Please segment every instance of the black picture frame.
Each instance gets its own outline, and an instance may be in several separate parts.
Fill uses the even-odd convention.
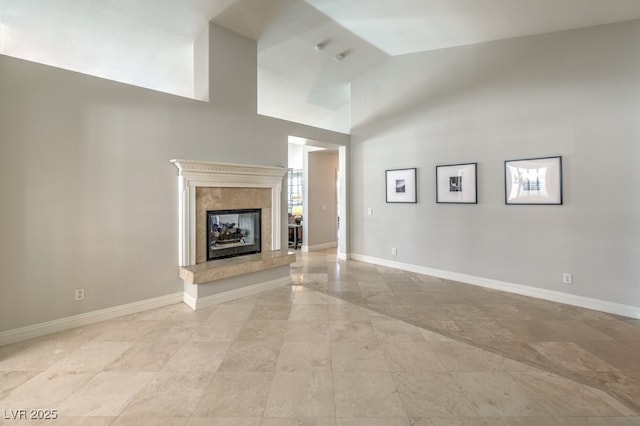
[[[403,169],[391,169],[385,171],[386,189],[386,203],[417,203],[417,183],[416,178],[417,172],[417,168],[405,168]]]
[[[504,161],[505,167],[505,205],[563,205],[563,197],[562,156],[542,157]]]
[[[441,204],[478,204],[477,188],[477,163],[459,163],[461,164],[439,165],[436,166],[436,203]]]

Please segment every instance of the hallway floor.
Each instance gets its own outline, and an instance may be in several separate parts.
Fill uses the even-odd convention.
[[[293,285],[194,312],[181,303],[0,348],[0,424],[137,425],[357,426],[436,425],[640,425],[640,321],[353,261],[337,261],[334,250],[298,254],[298,261],[292,267]],[[9,420],[24,409],[56,410],[58,420]]]

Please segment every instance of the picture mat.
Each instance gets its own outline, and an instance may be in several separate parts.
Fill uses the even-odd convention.
[[[468,163],[463,164],[436,166],[436,203],[456,203],[477,204],[477,163]],[[461,177],[461,191],[451,191],[452,182],[451,178]]]
[[[562,205],[562,177],[561,156],[541,158],[505,161],[505,204],[547,204]]]

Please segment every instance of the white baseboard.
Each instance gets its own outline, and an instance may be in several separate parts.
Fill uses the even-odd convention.
[[[277,279],[249,286],[248,286],[214,295],[196,299],[196,298],[186,293],[183,296],[183,302],[193,309],[198,310],[247,296],[253,295],[265,291],[285,286],[291,284],[292,280],[290,276]]]
[[[560,292],[501,281],[480,277],[421,266],[358,254],[351,254],[351,258],[355,260],[436,277],[478,286],[532,297],[566,304],[633,318],[640,319],[640,307],[632,306]]]
[[[127,304],[81,314],[46,322],[23,327],[16,329],[0,332],[0,346],[18,342],[95,323],[120,317],[182,302],[182,292],[169,295],[148,299]]]
[[[336,248],[338,243],[334,241],[334,242],[319,244],[311,246],[307,246],[303,245],[301,248],[302,251],[305,252],[332,248]]]
[[[337,259],[342,260],[347,260],[351,259],[351,255],[346,253],[339,252],[337,255]]]

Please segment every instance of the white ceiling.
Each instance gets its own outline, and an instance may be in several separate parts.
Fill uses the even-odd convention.
[[[185,96],[191,96],[193,89],[192,42],[210,20],[258,41],[259,113],[345,132],[349,132],[350,82],[371,67],[391,56],[629,20],[640,19],[640,0],[287,0],[0,0],[0,53]],[[315,51],[314,46],[323,41],[327,47],[320,53]],[[345,59],[339,62],[333,58],[343,52]]]

